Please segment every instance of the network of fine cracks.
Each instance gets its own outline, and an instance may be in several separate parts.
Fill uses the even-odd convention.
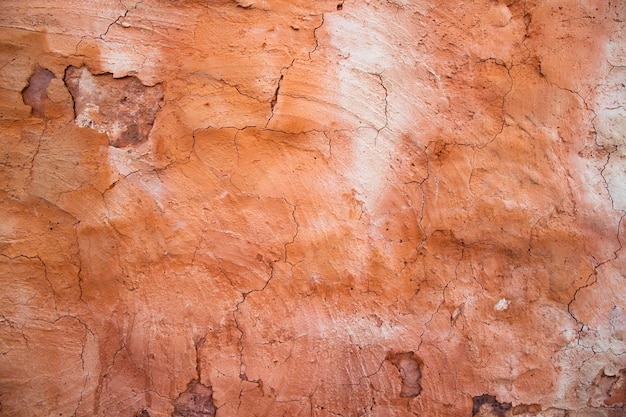
[[[205,127],[194,130],[192,134],[192,142],[187,159],[169,160],[165,166],[159,168],[143,167],[120,177],[110,184],[101,194],[105,207],[109,210],[105,195],[116,187],[129,180],[132,175],[154,172],[157,176],[169,169],[191,163],[193,157],[199,158],[196,152],[196,136],[199,131],[210,129],[234,129],[233,144],[237,154],[237,163],[239,167],[240,150],[238,143],[238,135],[246,130],[256,129],[260,132],[271,132],[294,135],[313,133],[322,133],[328,140],[328,156],[327,161],[332,159],[332,144],[328,134],[339,132],[355,132],[347,130],[310,130],[296,133],[277,130],[268,128],[269,123],[280,115],[275,113],[275,108],[281,98],[286,94],[281,90],[281,86],[296,62],[311,60],[319,46],[318,31],[324,24],[324,14],[322,14],[320,23],[313,31],[315,45],[313,49],[307,52],[309,59],[295,58],[286,66],[282,68],[276,82],[276,88],[273,96],[269,103],[270,116],[265,123],[258,126],[224,127]],[[580,335],[585,324],[577,318],[572,310],[572,305],[580,291],[594,285],[597,281],[598,268],[617,259],[622,248],[620,232],[626,213],[615,209],[610,187],[605,175],[605,171],[616,149],[605,149],[607,152],[606,159],[599,173],[614,210],[621,213],[617,226],[617,241],[619,246],[608,259],[594,260],[593,272],[588,276],[586,282],[575,290],[572,300],[567,304],[567,311],[579,327],[577,342],[581,344]],[[65,318],[77,320],[86,330],[81,351],[81,369],[86,373],[78,402],[72,415],[76,416],[81,406],[90,375],[86,367],[84,356],[88,337],[97,337],[82,320],[79,316],[68,315],[58,312],[58,294],[48,274],[48,266],[39,255],[34,256],[18,255],[42,264],[45,279],[53,297],[55,311],[60,316],[48,324],[55,324],[60,320]],[[259,384],[259,380],[251,380],[247,377],[244,357],[246,330],[243,322],[241,308],[249,296],[256,293],[262,293],[272,282],[274,275],[274,265],[270,265],[269,275],[261,287],[246,292],[242,292],[232,311],[232,317],[236,328],[239,333],[238,344],[240,368],[240,381]],[[462,143],[451,143],[447,145],[467,147],[472,153],[472,170],[469,177],[468,187],[472,193],[471,187],[476,153],[499,139],[508,123],[514,123],[507,119],[505,104],[514,86],[514,80],[510,70],[515,66],[493,61],[506,69],[510,82],[509,90],[502,96],[502,122],[499,130],[484,143],[473,145]],[[421,207],[414,208],[423,237],[416,248],[424,247],[430,238],[423,224],[425,205],[427,194],[423,186],[435,179],[431,176],[431,162],[428,149],[435,145],[433,141],[423,148],[427,154],[426,163],[426,176],[419,181],[407,182],[402,185],[412,184],[418,187],[422,196]],[[416,351],[420,350],[429,326],[446,302],[446,292],[459,278],[457,272],[465,254],[465,245],[463,245],[454,272],[454,277],[450,277],[443,288],[436,308],[423,325]],[[289,246],[295,244],[300,232],[300,225],[298,221],[298,203],[289,201],[283,197],[283,202],[292,209],[290,217],[295,229],[289,240],[283,241],[283,262],[293,267],[297,263],[289,257]],[[204,207],[200,233],[189,264],[191,268],[198,265],[197,257],[206,241],[206,236],[209,229],[209,221],[206,212],[209,208]],[[376,128],[378,138],[382,130],[386,129],[395,134],[389,126],[389,92],[385,83],[386,81],[382,73],[369,73],[378,79],[381,88],[384,92],[384,107],[385,125]],[[97,392],[101,394],[103,380],[113,369],[118,358],[124,350],[128,351],[125,340],[120,340],[120,346],[113,356],[110,364],[102,369],[99,378]],[[200,382],[204,376],[200,355],[202,346],[206,343],[206,334],[194,341],[196,374]],[[74,225],[78,250],[78,275],[79,298],[83,303],[87,303],[83,298],[82,254],[78,240],[80,221]],[[130,9],[120,0],[126,11],[108,26],[105,31],[96,37],[101,40],[105,39],[113,25],[118,24],[144,0],[138,2]],[[48,127],[47,122],[41,134],[30,163],[30,184],[33,180],[33,173],[41,147],[42,141]],[[315,404],[314,399],[318,386],[308,398],[311,414],[316,410],[335,415],[342,415]],[[578,96],[587,110],[593,114],[592,123],[595,127],[596,112],[579,92],[551,84]],[[261,102],[259,98],[246,93],[240,86],[219,79],[226,86],[235,90],[237,94]],[[384,363],[383,359],[374,373],[360,376],[358,383],[368,380],[382,370]],[[526,32],[522,45],[527,49],[526,41],[529,36],[530,17],[526,23],[526,2],[524,2],[524,13]],[[371,402],[360,410],[363,414],[371,413],[377,401],[373,396]],[[106,219],[105,224],[119,236],[127,237],[110,222]],[[219,269],[223,276],[235,288],[227,272],[220,265]],[[386,0],[389,5],[402,9],[403,5],[391,0]],[[450,332],[455,321],[463,311],[455,312],[456,316],[451,317]],[[240,405],[246,391],[241,387],[238,400]],[[16,325],[2,316],[0,323],[6,323],[11,326]],[[119,251],[116,249],[118,264],[123,264]],[[154,392],[163,398],[167,398],[152,390],[147,390],[143,393]],[[597,133],[594,132],[597,147],[602,148],[597,141]],[[214,176],[219,177],[218,171],[211,170]],[[22,334],[28,347],[27,338],[22,329]],[[0,256],[14,260],[6,255],[0,253]],[[336,9],[343,8],[343,1]],[[417,415],[409,406],[409,410],[412,414]],[[284,401],[305,401],[295,399]],[[76,47],[77,51],[83,38]],[[529,242],[529,252],[532,247]],[[415,262],[417,258],[410,261]],[[539,223],[538,219],[535,226]]]
[[[615,230],[615,238],[618,244],[618,248],[614,250],[610,256],[603,260],[598,261],[593,255],[588,254],[594,261],[593,270],[587,278],[584,284],[576,288],[571,300],[567,303],[567,312],[576,323],[578,327],[577,338],[577,345],[586,348],[581,343],[581,334],[588,325],[579,319],[572,310],[572,306],[576,299],[580,291],[590,288],[597,283],[598,270],[603,266],[616,260],[623,248],[623,244],[620,237],[620,231],[626,212],[622,210],[616,209],[609,185],[604,173],[609,162],[612,154],[617,151],[617,147],[613,146],[609,147],[602,145],[598,142],[598,130],[596,126],[596,121],[598,117],[596,110],[588,104],[587,99],[578,91],[561,86],[550,80],[543,74],[541,75],[553,86],[569,93],[579,98],[585,108],[592,116],[589,121],[593,127],[593,139],[596,148],[606,151],[606,159],[599,171],[599,175],[602,179],[607,196],[610,201],[612,210],[620,214]],[[571,174],[567,172],[569,179],[568,184],[571,194]],[[589,349],[596,353],[591,346]],[[571,200],[575,201],[572,196]]]

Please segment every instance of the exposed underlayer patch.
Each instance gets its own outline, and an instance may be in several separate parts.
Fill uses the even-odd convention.
[[[495,396],[484,394],[483,395],[474,397],[473,400],[472,416],[489,417],[507,417],[512,407],[512,403],[500,403]]]
[[[422,375],[421,368],[423,364],[421,360],[412,352],[394,353],[389,353],[386,358],[397,368],[400,373],[402,381],[402,385],[400,395],[401,398],[410,398],[419,396],[422,390],[420,382]]]
[[[33,74],[29,79],[27,87],[22,91],[22,95],[24,103],[32,108],[32,115],[35,117],[44,118],[45,103],[48,98],[47,89],[52,79],[55,78],[54,74],[50,71],[44,68],[37,66]]]
[[[613,370],[607,367],[600,372],[593,382],[590,394],[589,406],[596,407],[623,407],[626,403],[626,369],[622,369],[618,371]]]
[[[155,118],[163,98],[163,90],[160,84],[153,86],[144,86],[138,78],[131,76],[120,78],[114,78],[112,74],[94,75],[85,67],[78,68],[70,65],[65,72],[65,82],[74,100],[75,121],[78,126],[91,128],[108,136],[110,145],[118,148],[141,144],[147,140],[154,124]]]
[[[215,416],[216,410],[213,400],[213,391],[211,387],[206,386],[195,380],[189,382],[186,392],[181,393],[174,403],[174,411],[171,417],[211,417]]]

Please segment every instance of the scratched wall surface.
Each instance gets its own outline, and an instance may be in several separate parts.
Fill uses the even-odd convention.
[[[467,2],[437,0],[90,0],[3,0],[0,21],[0,416],[226,417],[231,416],[526,416],[571,417],[623,416],[626,399],[626,105],[626,2],[601,0],[483,0]]]

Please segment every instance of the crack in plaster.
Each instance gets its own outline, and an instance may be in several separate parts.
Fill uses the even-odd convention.
[[[279,100],[281,83],[290,70],[298,59],[297,58],[293,58],[290,64],[280,69],[280,76],[277,81],[277,86],[273,97],[270,102],[270,116],[265,124],[265,128],[267,128],[269,124],[275,116],[274,109]],[[312,59],[311,55],[316,52],[319,46],[319,40],[317,34],[318,29],[320,29],[325,22],[324,13],[321,13],[321,21],[319,25],[313,29],[313,34],[315,42],[315,45],[313,49],[307,53],[309,58],[304,61],[309,61]],[[297,97],[289,95],[285,95],[293,98],[297,98]],[[309,98],[303,97],[301,97],[307,99]]]
[[[288,261],[288,250],[287,246],[295,243],[295,241],[298,235],[300,226],[297,220],[296,216],[297,204],[292,204],[288,202],[284,197],[283,201],[288,205],[292,207],[292,211],[291,215],[292,219],[295,224],[295,231],[292,237],[291,241],[284,243],[284,262],[290,264],[292,267],[296,265]]]

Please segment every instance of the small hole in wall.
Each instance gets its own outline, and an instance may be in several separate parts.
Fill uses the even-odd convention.
[[[343,3],[337,4],[337,7],[336,7],[338,11],[342,10],[343,8]]]

